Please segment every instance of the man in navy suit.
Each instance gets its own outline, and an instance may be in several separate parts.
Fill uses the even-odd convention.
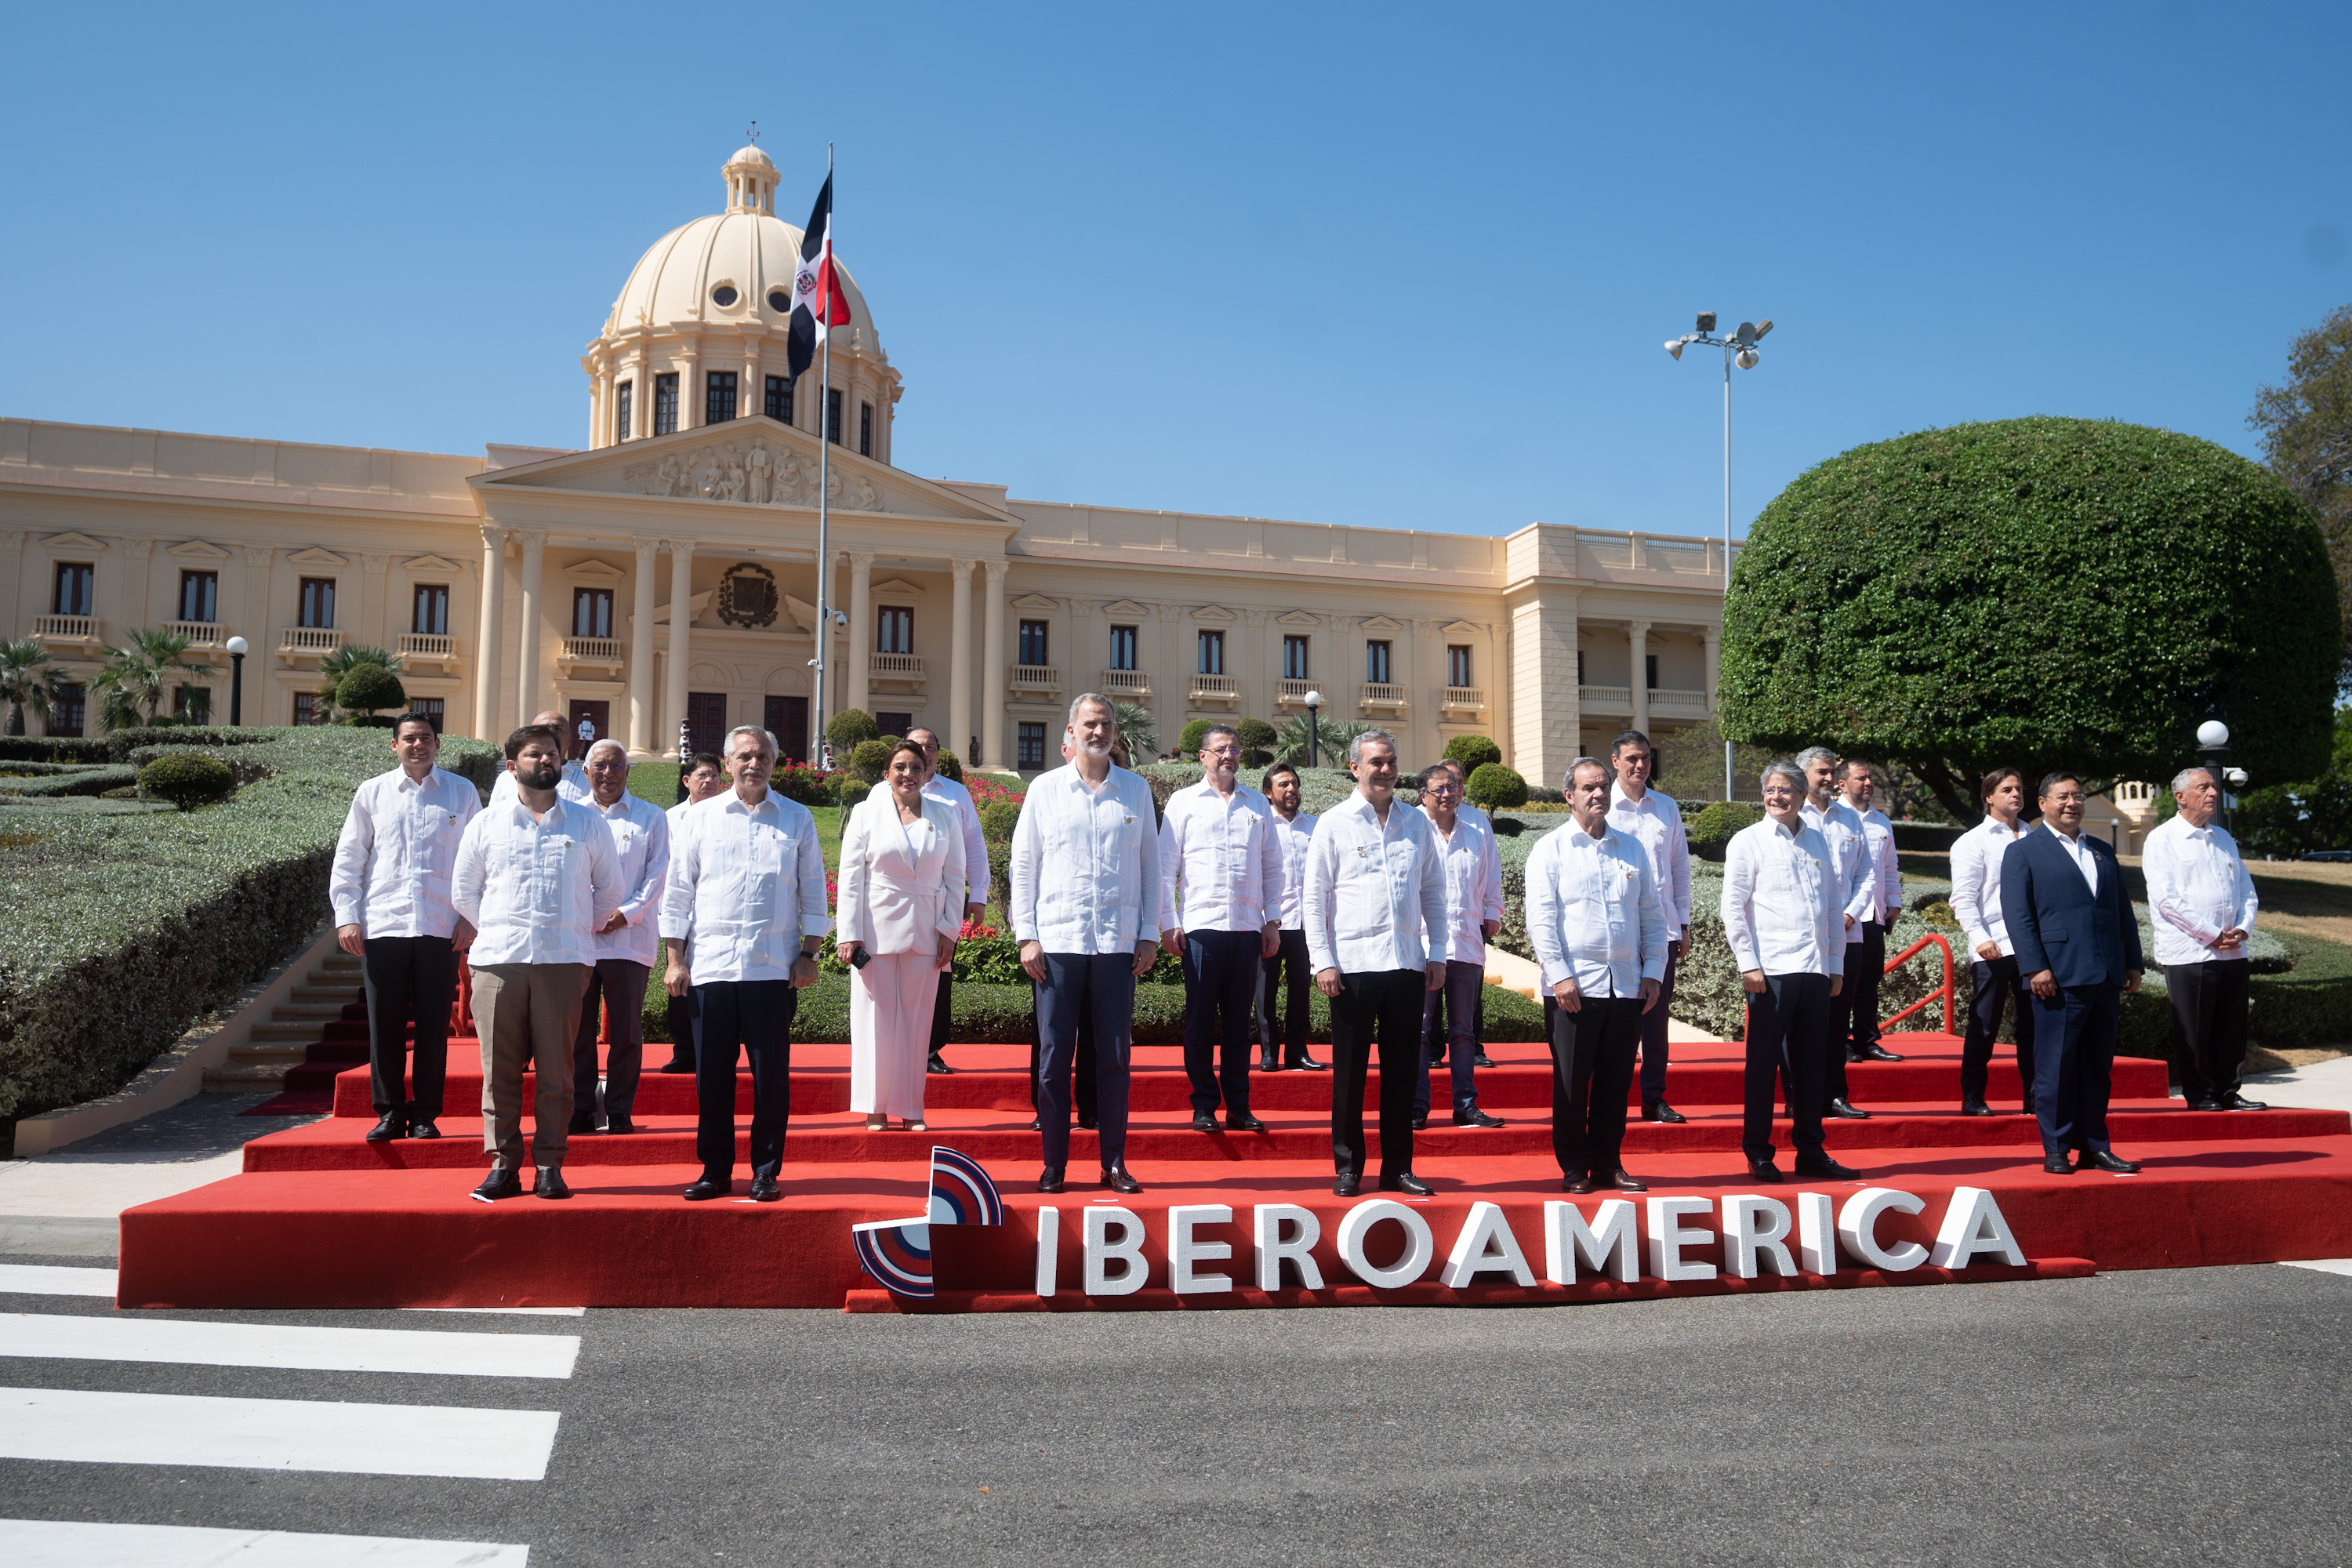
[[[2122,995],[2138,989],[2144,966],[2137,928],[2112,847],[2081,832],[2085,796],[2077,774],[2052,772],[2040,783],[2042,829],[2018,839],[2003,857],[2000,874],[2002,912],[2034,1000],[2033,1099],[2049,1173],[2071,1173],[2070,1151],[2082,1151],[2081,1167],[2129,1174],[2141,1167],[2112,1152],[2105,1123]]]

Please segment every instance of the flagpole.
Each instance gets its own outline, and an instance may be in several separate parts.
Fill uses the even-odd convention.
[[[834,231],[832,203],[828,203],[825,246],[818,262],[822,268],[818,328],[823,335],[822,386],[816,423],[820,445],[819,533],[817,551],[819,610],[815,658],[816,679],[810,749],[811,763],[821,767],[824,755],[827,658],[832,623],[830,604],[829,506],[830,317],[833,313],[831,240]],[[834,146],[829,142],[827,186],[830,191],[834,172]]]

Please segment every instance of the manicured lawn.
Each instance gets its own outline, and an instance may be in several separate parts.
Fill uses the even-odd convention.
[[[677,803],[679,770],[676,761],[647,761],[633,763],[628,777],[628,792],[667,810]],[[820,841],[828,872],[837,872],[839,852],[840,808],[836,806],[811,807],[818,826]]]

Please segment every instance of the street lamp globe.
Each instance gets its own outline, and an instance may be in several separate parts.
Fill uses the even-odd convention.
[[[1310,690],[1305,697],[1305,703],[1311,710],[1319,709],[1323,701],[1322,694],[1318,690]]]
[[[2227,745],[2230,738],[2230,731],[2226,724],[2217,720],[2209,720],[2199,726],[2196,733],[2199,745],[2203,748],[2218,748]]]
[[[242,657],[249,651],[249,645],[247,639],[240,636],[235,636],[228,639],[225,646],[226,651],[233,657]]]

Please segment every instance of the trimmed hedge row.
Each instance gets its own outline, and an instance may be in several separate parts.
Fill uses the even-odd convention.
[[[136,784],[138,770],[134,766],[108,764],[79,764],[32,777],[0,778],[0,798],[10,796],[31,799],[100,795],[109,791]]]
[[[229,802],[194,814],[68,816],[38,807],[0,811],[0,883],[10,889],[11,920],[0,927],[0,1117],[18,1118],[105,1095],[124,1085],[204,1014],[294,954],[326,917],[327,867],[353,787],[393,763],[381,732],[325,727],[240,731],[165,729],[120,731],[97,742],[120,763],[142,747],[239,745],[269,771]],[[448,740],[442,756],[487,779],[491,749],[477,742]]]

